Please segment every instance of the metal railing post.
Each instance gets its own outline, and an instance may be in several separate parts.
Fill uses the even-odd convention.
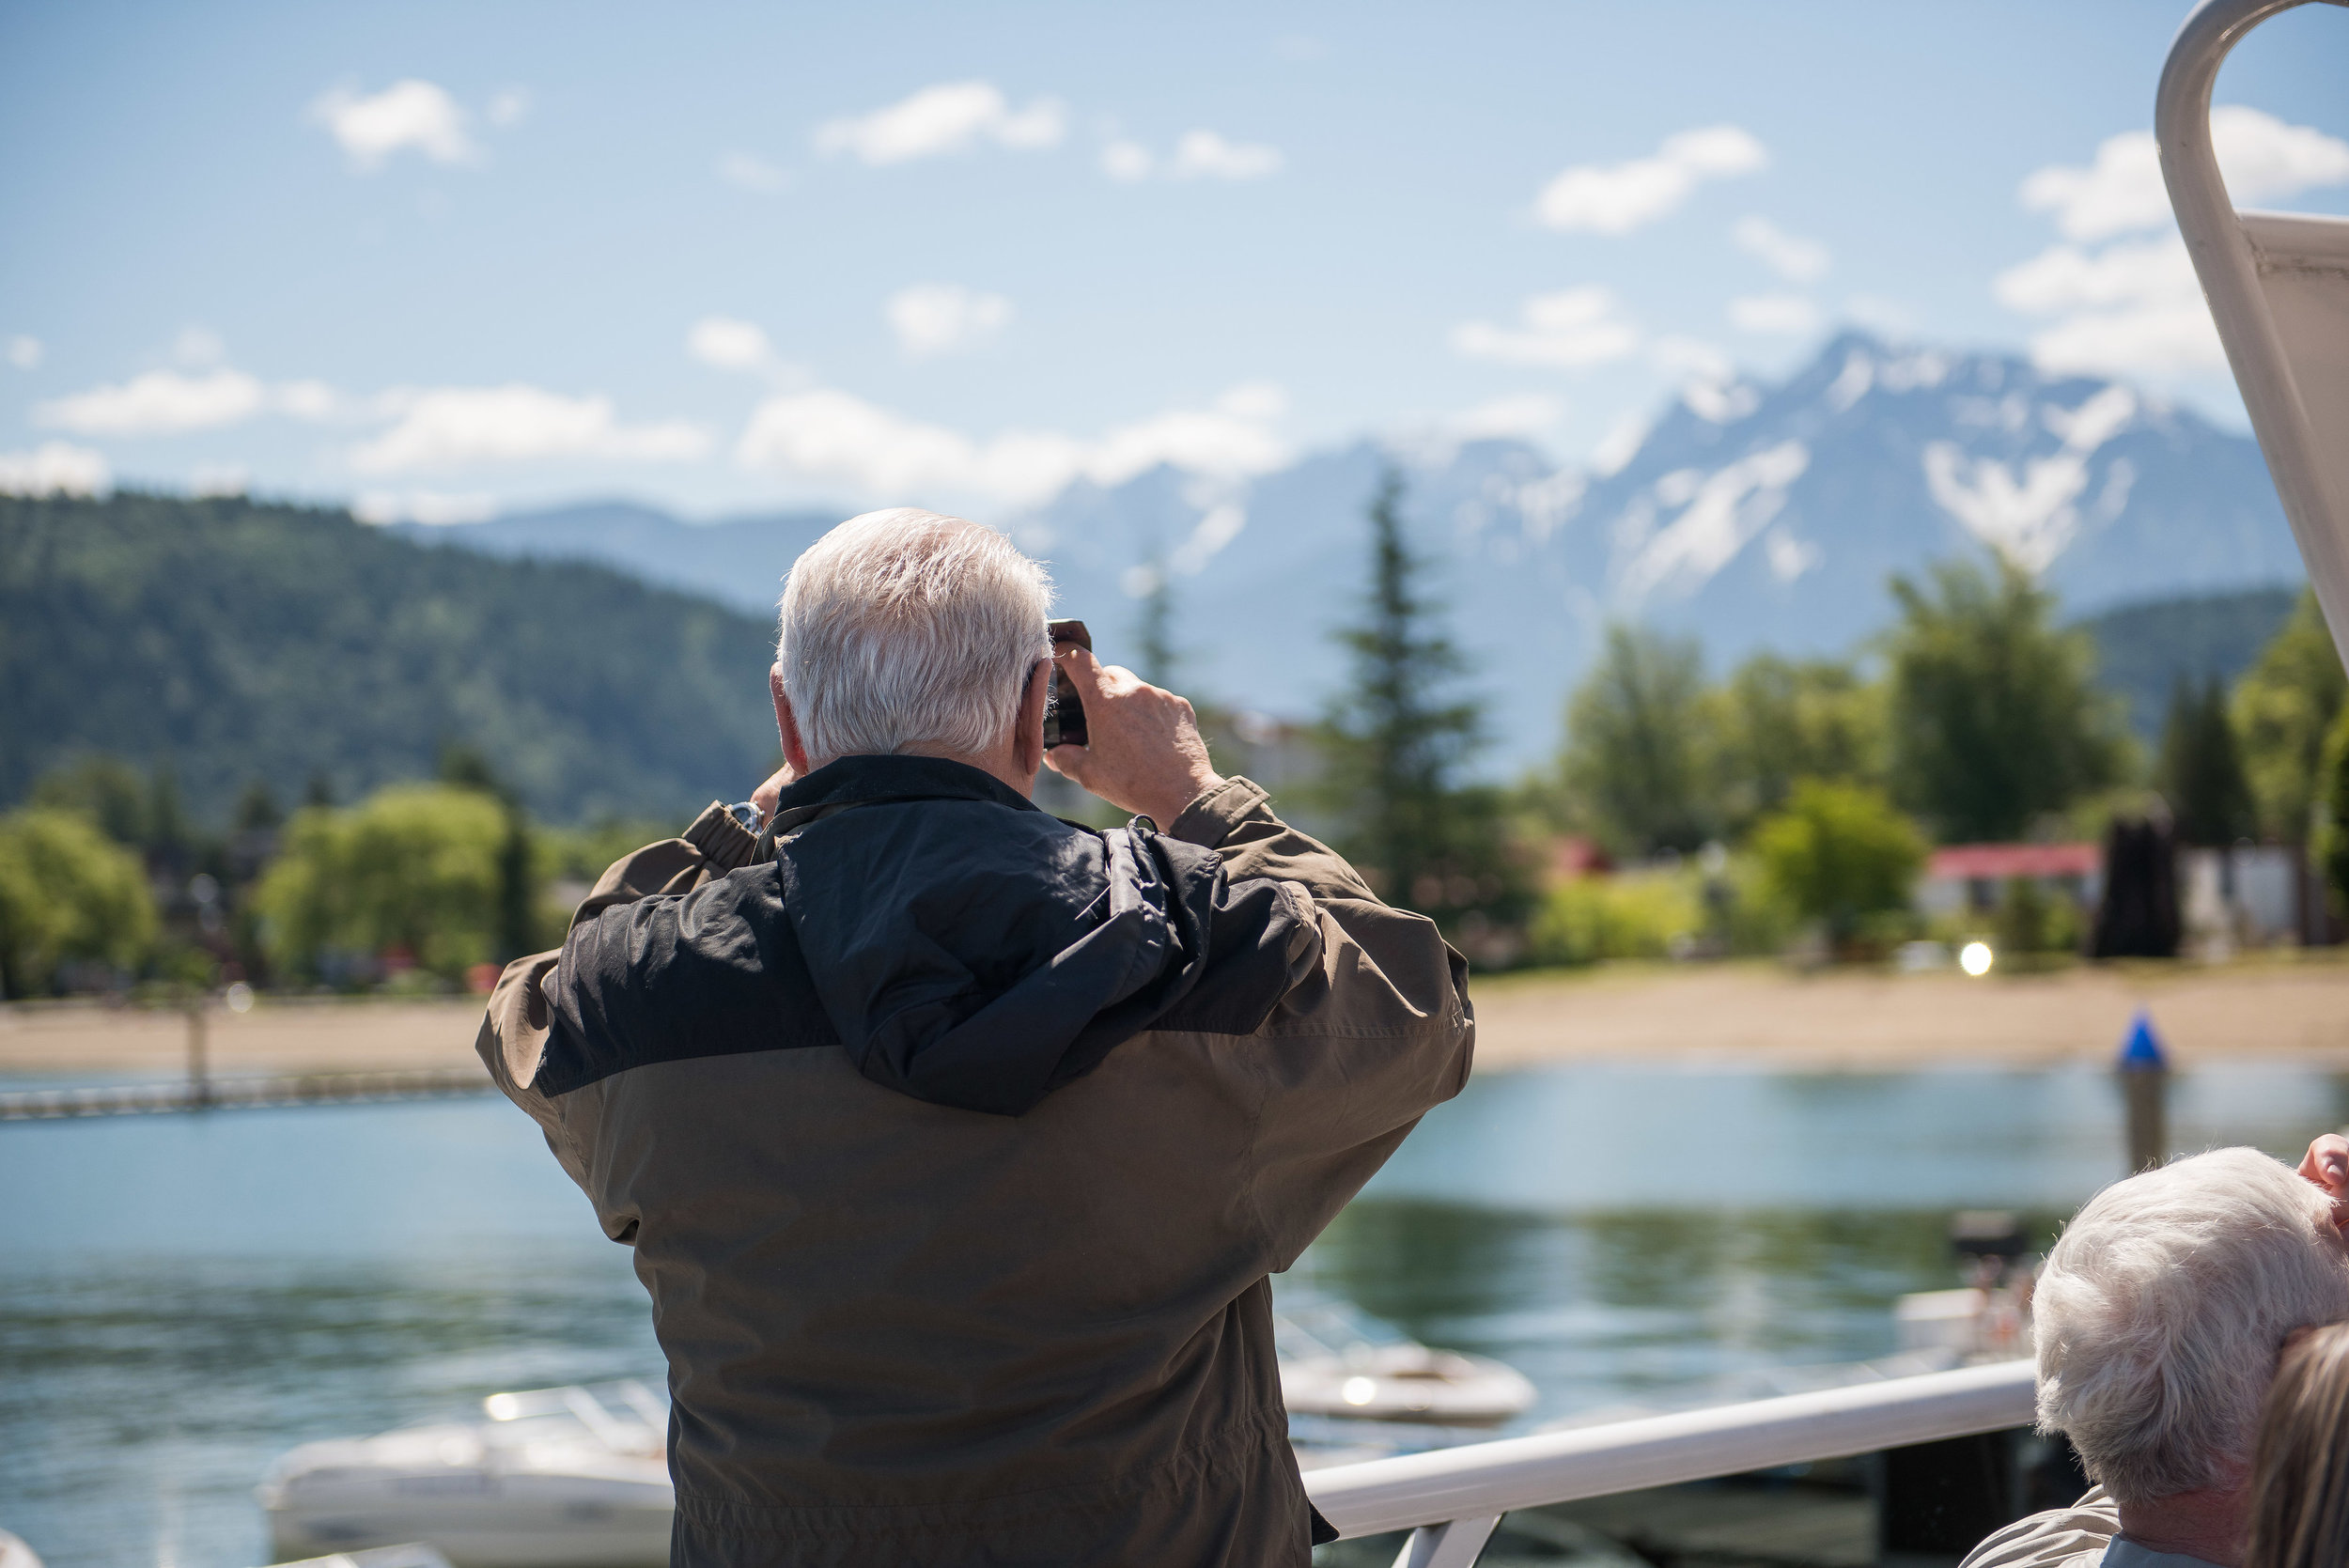
[[[1485,1516],[1452,1520],[1441,1524],[1423,1526],[1413,1530],[1397,1558],[1392,1568],[1471,1568],[1498,1526],[1501,1515]]]

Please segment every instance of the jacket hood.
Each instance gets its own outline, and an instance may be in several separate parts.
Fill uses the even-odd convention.
[[[931,1103],[1007,1115],[1021,1114],[1182,1001],[1203,976],[1224,873],[1213,852],[1157,834],[1146,823],[1099,832],[1051,817],[988,774],[959,763],[926,757],[873,756],[840,759],[789,786],[777,806],[775,852],[786,909],[822,1006],[848,1053],[868,1079]]]

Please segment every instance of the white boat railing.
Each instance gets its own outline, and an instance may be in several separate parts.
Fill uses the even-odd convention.
[[[2033,1418],[2033,1365],[2015,1360],[1569,1430],[1492,1441],[1311,1471],[1304,1478],[1308,1496],[1344,1539],[1411,1529],[1395,1568],[1464,1568],[1472,1563],[1503,1514],[1516,1510],[1870,1452],[2029,1425]]]
[[[2349,217],[2237,211],[2218,166],[2211,124],[2211,99],[2220,67],[2231,49],[2256,25],[2309,0],[2204,0],[2184,23],[2168,56],[2156,94],[2155,127],[2160,161],[2171,204],[2238,388],[2337,645],[2349,657]]]

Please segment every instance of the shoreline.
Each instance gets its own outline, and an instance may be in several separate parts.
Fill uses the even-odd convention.
[[[1862,1072],[1970,1064],[2013,1067],[2111,1060],[2138,1008],[2143,1007],[2180,1069],[2220,1061],[2279,1061],[2349,1068],[2349,953],[2337,951],[2255,956],[2226,964],[2065,965],[2044,973],[1968,978],[1948,971],[1906,976],[1878,970],[1799,972],[1761,959],[1700,965],[1630,964],[1479,977],[1470,984],[1478,1016],[1477,1068],[1489,1073],[1572,1062]],[[483,998],[437,999],[263,998],[244,1016],[213,1005],[205,1015],[209,1071],[225,1076],[472,1067]],[[185,1076],[189,1026],[181,1011],[69,1001],[0,1006],[0,1075],[34,1078]]]

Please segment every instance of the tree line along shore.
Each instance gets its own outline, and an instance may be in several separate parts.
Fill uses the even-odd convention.
[[[1892,620],[1882,636],[1841,660],[1753,656],[1714,679],[1696,644],[1617,624],[1569,703],[1556,759],[1503,784],[1478,771],[1488,735],[1480,682],[1448,633],[1439,570],[1413,547],[1402,480],[1390,474],[1364,517],[1369,590],[1334,633],[1348,676],[1317,719],[1287,724],[1203,700],[1220,766],[1271,784],[1285,814],[1346,850],[1387,899],[1431,915],[1485,972],[1657,959],[1809,955],[1813,961],[1877,965],[1904,946],[1989,942],[2006,964],[2056,964],[2082,949],[2094,910],[2040,878],[2015,876],[1957,909],[1918,907],[1919,877],[1936,846],[2100,838],[2114,822],[2158,823],[2165,846],[2279,845],[2306,867],[2320,914],[2302,938],[2336,936],[2349,877],[2349,686],[2311,595],[2301,599],[2236,679],[2180,681],[2155,745],[2131,733],[2123,698],[2098,683],[2092,642],[2026,571],[1999,558],[1956,558],[1887,585]],[[675,800],[668,815],[578,791],[593,753],[541,744],[546,720],[483,694],[491,666],[544,685],[607,683],[568,699],[623,730],[630,706],[660,711],[648,745],[676,753],[691,705],[759,708],[758,681],[722,701],[711,694],[724,648],[754,672],[765,653],[727,613],[586,567],[469,559],[371,534],[339,513],[124,494],[106,502],[8,503],[0,511],[0,601],[10,615],[105,617],[107,598],[157,607],[155,636],[114,639],[56,623],[54,665],[121,657],[133,685],[177,670],[218,675],[217,715],[194,678],[165,680],[155,710],[91,698],[120,729],[118,751],[50,737],[0,820],[0,991],[12,998],[102,992],[148,999],[239,984],[267,991],[433,997],[484,985],[501,961],[557,941],[571,907],[611,857],[674,830],[708,799],[682,773],[620,769],[634,801]],[[284,667],[314,660],[327,687],[335,660],[275,625],[270,647],[230,637],[292,613],[297,592],[369,607],[348,618],[412,667],[399,685],[455,705],[428,711],[388,691],[352,689],[338,718]],[[67,734],[68,702],[32,634],[0,647],[11,735]],[[640,664],[669,662],[669,685],[626,686],[575,644],[594,605],[650,640]],[[1138,609],[1143,674],[1181,684],[1180,616],[1165,571]],[[768,768],[754,713],[734,713],[710,793],[736,799]],[[345,742],[378,697],[410,739],[355,769]],[[481,656],[477,671],[410,656],[419,625]],[[209,806],[182,797],[175,748],[202,751]],[[1063,814],[1110,819],[1102,804],[1065,788],[1039,796]],[[242,584],[188,541],[232,564],[289,558]],[[207,595],[165,593],[167,571],[206,574]],[[256,769],[224,804],[225,770],[241,755]]]

